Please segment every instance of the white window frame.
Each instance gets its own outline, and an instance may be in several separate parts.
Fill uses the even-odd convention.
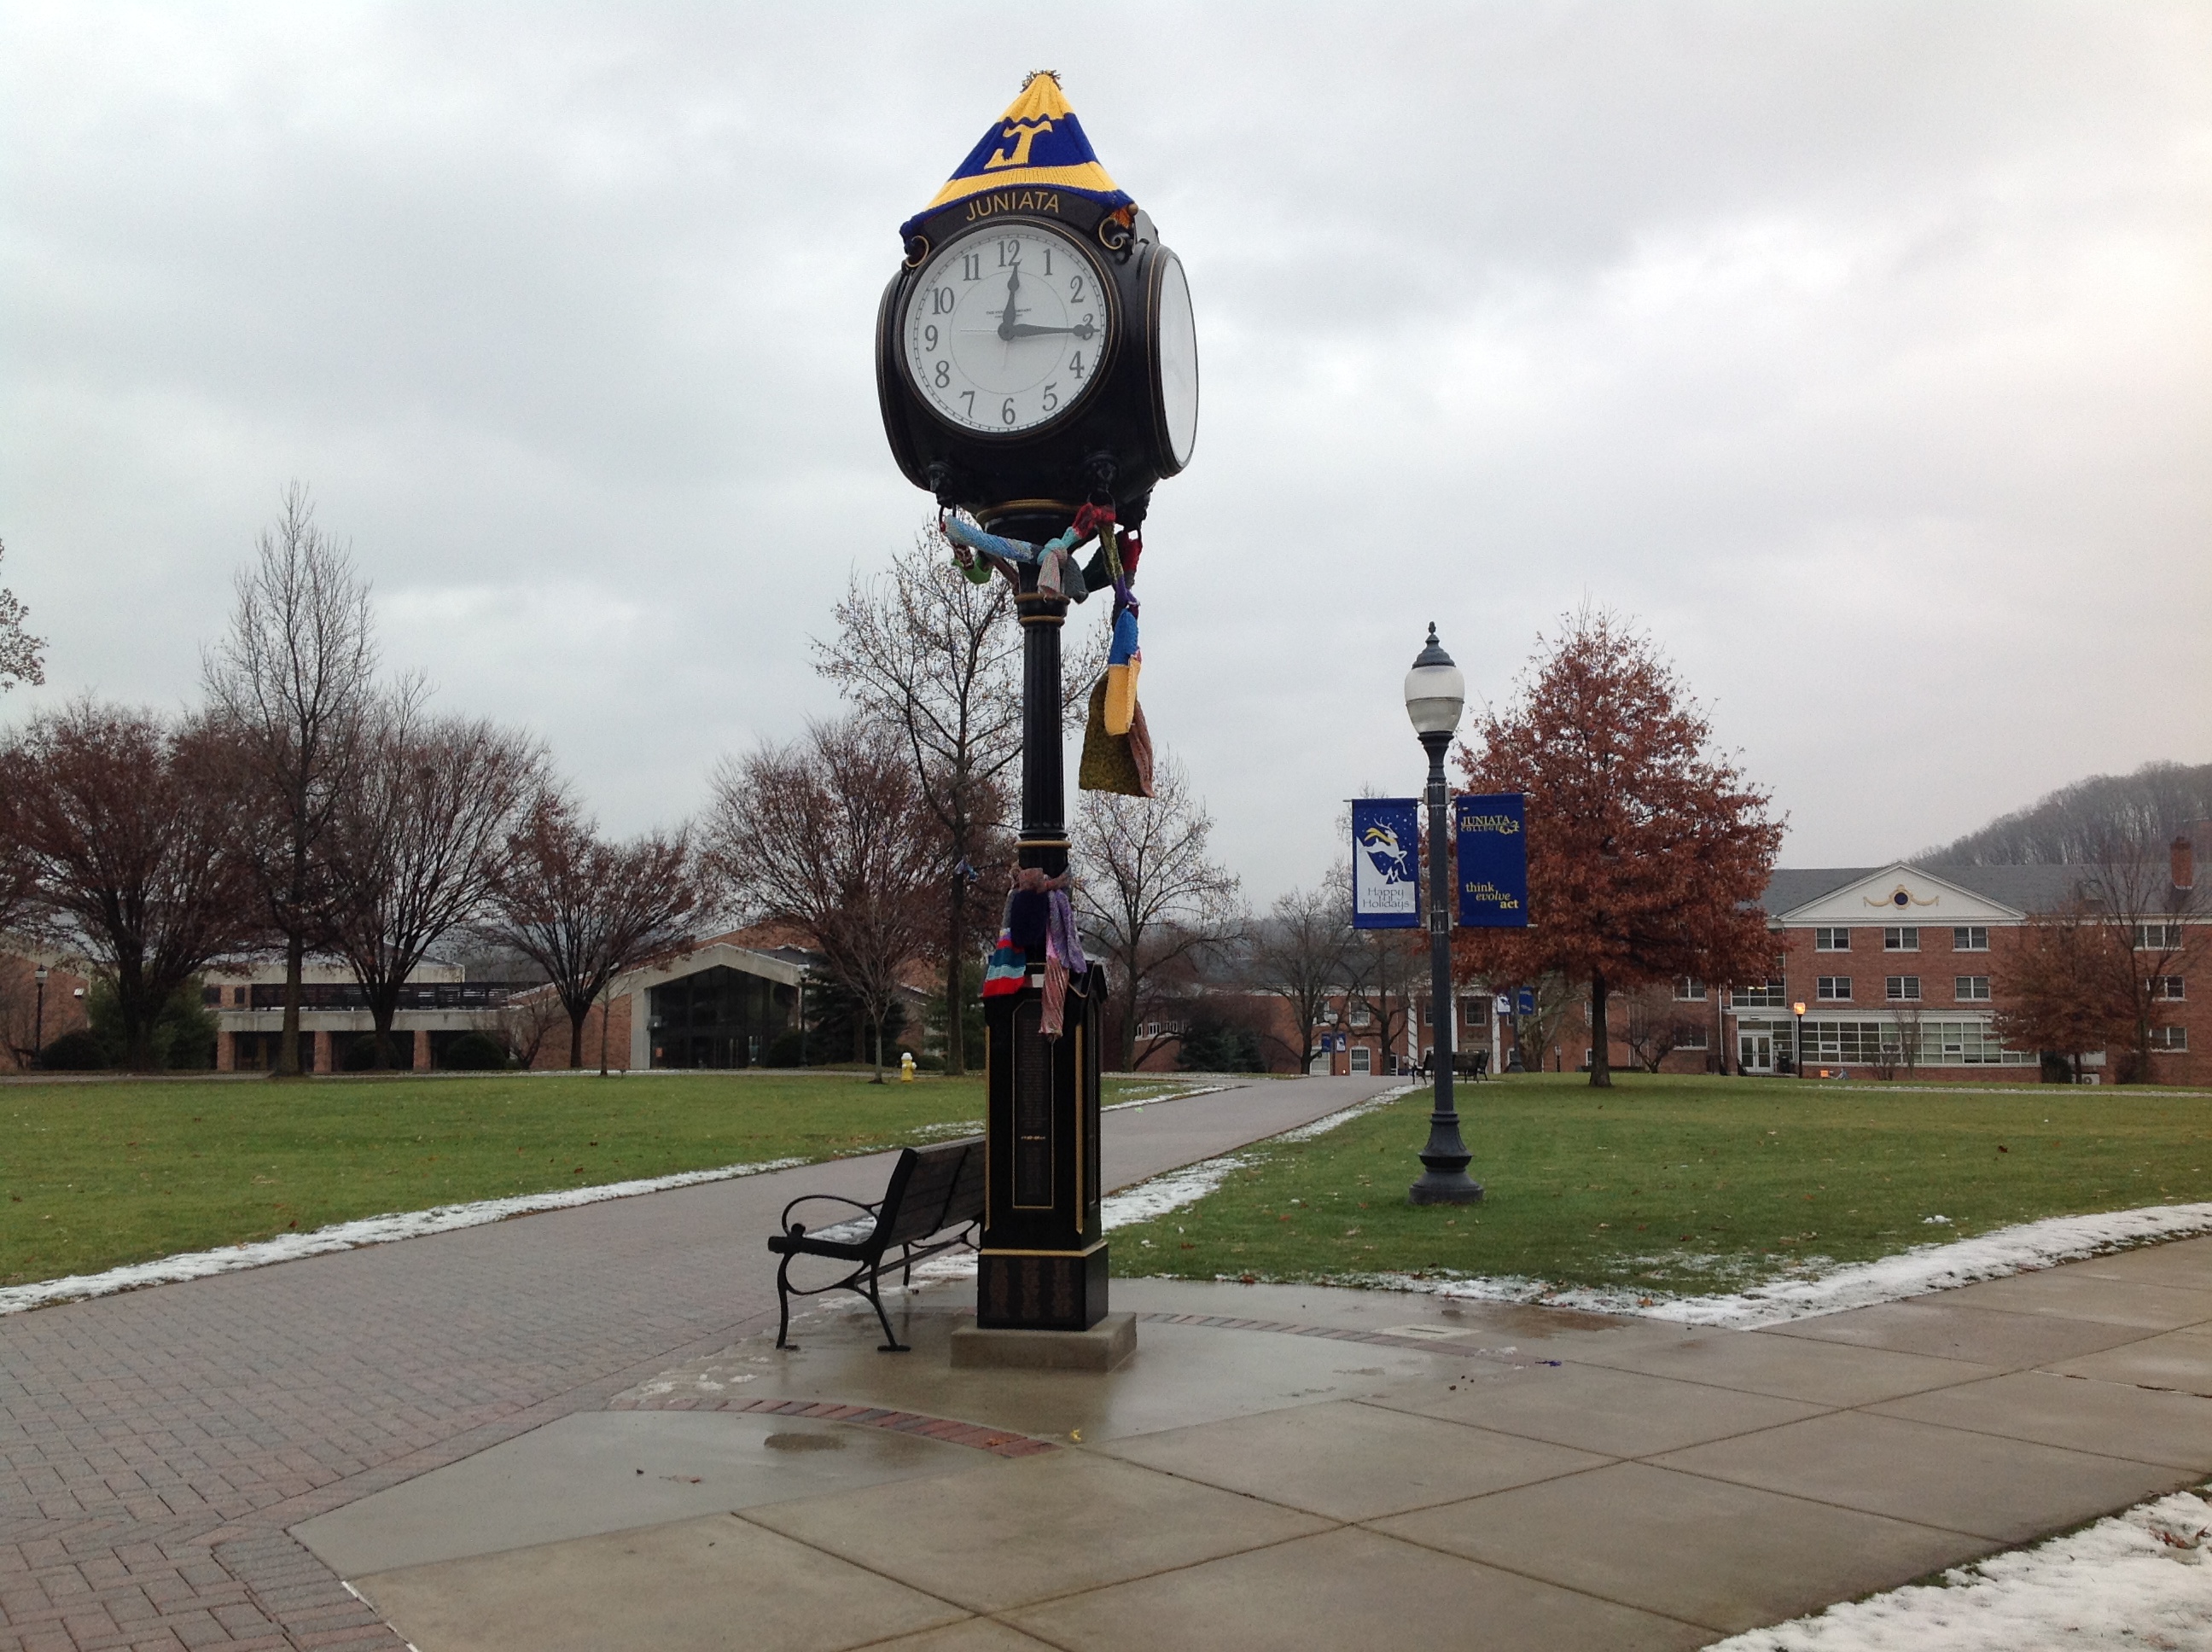
[[[2148,977],[2150,997],[2158,1001],[2176,1002],[2185,1001],[2185,978],[2177,974]]]
[[[1989,951],[1988,926],[1957,926],[1953,927],[1954,952],[1980,952]]]
[[[1814,928],[1814,950],[1818,952],[1849,952],[1851,949],[1851,931],[1849,926],[1820,926]]]
[[[2146,923],[2135,926],[2135,949],[2153,951],[2178,949],[2183,944],[2181,924],[2176,923]]]
[[[1708,996],[1708,987],[1705,982],[1697,977],[1675,977],[1674,994],[1677,1002],[1705,1002]]]
[[[2150,1048],[2160,1053],[2186,1053],[2189,1048],[2186,1027],[2179,1025],[2170,1025],[2151,1029]]]
[[[1917,952],[1920,949],[1919,926],[1893,926],[1885,927],[1883,932],[1883,949],[1885,952]]]
[[[1852,999],[1852,978],[1848,976],[1820,976],[1816,979],[1816,1002],[1834,1003],[1848,1003]]]
[[[1991,1001],[1990,977],[1984,975],[1954,976],[1954,996],[1957,1001],[1963,1003],[1984,1003]]]
[[[1363,1028],[1371,1024],[1373,1017],[1369,1006],[1363,1003],[1355,1003],[1350,1006],[1346,1014],[1347,1025],[1356,1028]]]
[[[1917,1003],[1923,1001],[1922,978],[1917,975],[1901,975],[1885,978],[1885,1001],[1897,1003]]]
[[[1373,1048],[1363,1043],[1352,1046],[1349,1054],[1349,1070],[1354,1075],[1370,1075],[1374,1067]]]

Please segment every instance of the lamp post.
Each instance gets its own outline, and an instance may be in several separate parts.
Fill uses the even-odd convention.
[[[1405,678],[1404,695],[1408,715],[1428,757],[1429,924],[1431,937],[1432,1017],[1435,1024],[1434,1087],[1429,1139],[1419,1156],[1425,1169],[1408,1190],[1410,1203],[1467,1205],[1481,1200],[1483,1189],[1465,1173],[1471,1157],[1462,1139],[1453,1093],[1454,994],[1450,955],[1451,914],[1446,812],[1448,799],[1443,761],[1464,708],[1464,677],[1440,646],[1431,622],[1425,646]]]
[[[1796,1077],[1801,1079],[1804,1078],[1806,1064],[1804,1054],[1803,1024],[1807,1006],[1802,1000],[1794,1002],[1791,1007],[1795,1019],[1795,1030],[1792,1057]]]
[[[46,984],[50,974],[48,967],[42,964],[34,969],[34,980],[36,984],[34,1020],[33,1060],[37,1060],[42,1054],[43,1042],[43,999]]]

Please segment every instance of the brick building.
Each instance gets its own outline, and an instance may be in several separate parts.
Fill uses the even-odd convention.
[[[1667,1022],[1661,1072],[1771,1074],[1796,1071],[1802,1004],[1804,1067],[1813,1076],[2035,1082],[2044,1077],[2045,1053],[2007,1048],[1991,1029],[2007,958],[2034,915],[2059,908],[2094,887],[2096,868],[2057,865],[1931,869],[1901,861],[1875,867],[1776,869],[1762,899],[1775,944],[1771,972],[1764,981],[1723,989],[1682,980],[1641,1001],[1622,993],[1608,1004],[1611,1065],[1626,1072],[1638,1065],[1627,1035],[1632,1015]],[[1379,1016],[1346,994],[1332,999],[1322,1028],[1346,1048],[1314,1059],[1314,1072],[1391,1073],[1431,1055],[1435,1024],[1425,991],[1384,1036]],[[2212,980],[2193,983],[2186,970],[2156,976],[2164,1026],[2149,1060],[2152,1083],[2212,1084]],[[2212,904],[2196,889],[2196,859],[2212,846],[2212,822],[2176,841],[2154,911],[2140,914],[2139,939],[2179,918],[2200,963],[2212,959]],[[1284,1000],[1226,984],[1202,989],[1216,1011],[1225,1005],[1260,1032],[1273,1071],[1294,1071],[1299,1032]],[[1456,1049],[1490,1051],[1493,1071],[1510,1059],[1519,1029],[1480,983],[1468,983],[1457,1006]],[[1568,1009],[1549,1036],[1522,1051],[1527,1068],[1586,1068],[1592,1055],[1586,1004]],[[1180,1055],[1174,1020],[1150,1023],[1153,1048],[1139,1066],[1150,1071],[1174,1068]],[[2088,1052],[2085,1076],[2111,1083],[2125,1051]],[[2163,944],[2144,947],[2145,957],[2162,956]]]

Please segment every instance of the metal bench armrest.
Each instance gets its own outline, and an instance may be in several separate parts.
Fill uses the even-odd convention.
[[[835,1195],[808,1194],[794,1199],[785,1207],[779,1218],[779,1225],[787,1233],[793,1231],[791,1219],[792,1212],[801,1206],[813,1202],[836,1202],[872,1217],[879,1217],[880,1203],[868,1204]]]

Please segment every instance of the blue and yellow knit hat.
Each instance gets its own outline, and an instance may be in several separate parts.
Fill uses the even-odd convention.
[[[1134,205],[1132,198],[1119,188],[1098,161],[1080,124],[1063,94],[1055,70],[1042,70],[1029,75],[1019,94],[989,129],[926,208],[900,227],[902,238],[911,238],[925,218],[942,207],[973,195],[1008,188],[1055,187],[1101,202],[1111,211]]]

